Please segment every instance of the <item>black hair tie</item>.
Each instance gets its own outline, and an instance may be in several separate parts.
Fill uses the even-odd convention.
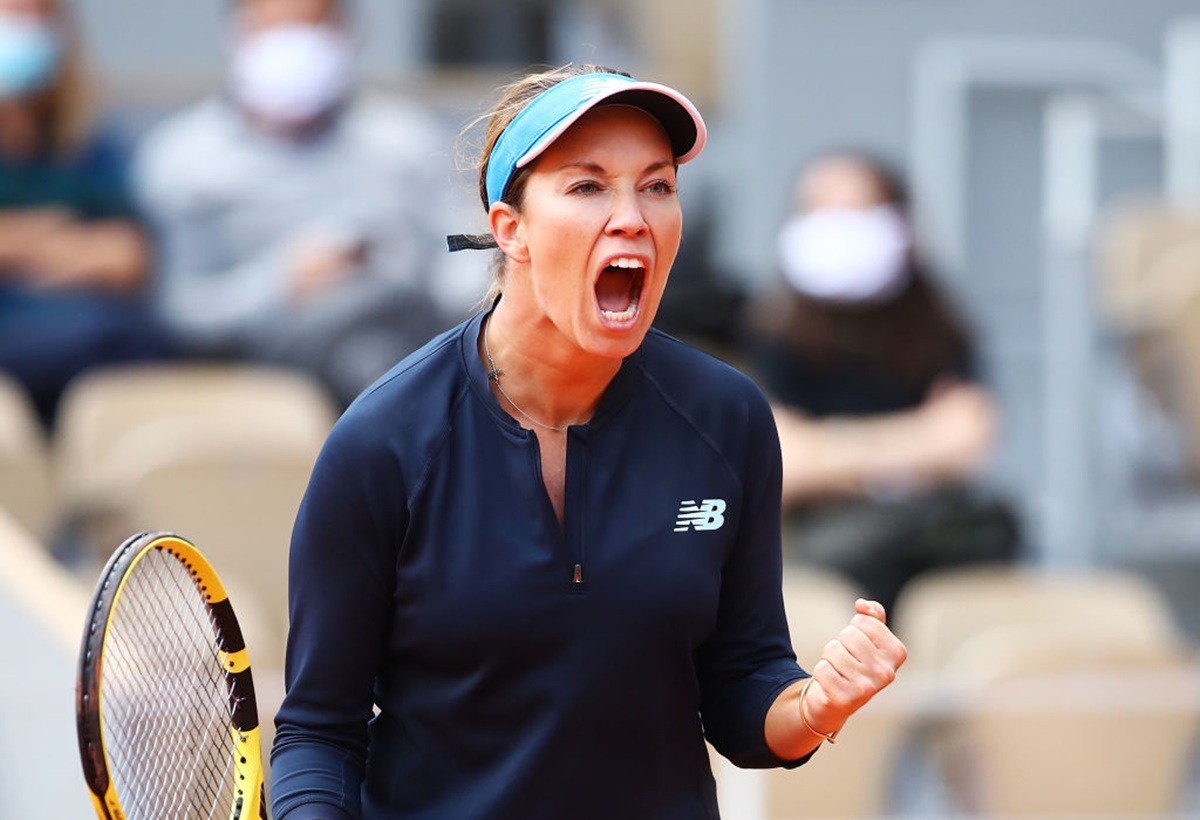
[[[454,252],[464,250],[486,250],[499,248],[493,234],[486,234],[462,234],[450,235],[446,237],[448,252]]]

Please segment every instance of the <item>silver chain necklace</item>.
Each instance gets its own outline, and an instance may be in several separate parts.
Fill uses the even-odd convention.
[[[561,432],[567,430],[570,425],[558,426],[547,424],[535,418],[521,408],[506,392],[500,382],[500,376],[505,372],[497,367],[491,354],[488,339],[490,328],[490,316],[484,327],[483,336],[484,351],[489,365],[488,378],[494,382],[499,392],[516,410],[522,416],[534,424],[545,429]]]

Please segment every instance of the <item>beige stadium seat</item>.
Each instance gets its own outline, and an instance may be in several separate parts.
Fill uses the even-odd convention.
[[[236,365],[177,364],[96,371],[76,382],[64,397],[55,454],[65,512],[73,518],[96,566],[130,534],[147,530],[172,531],[194,542],[214,565],[228,588],[238,616],[257,626],[247,628],[252,661],[257,669],[281,668],[286,619],[286,559],[292,524],[313,464],[336,416],[329,398],[308,377],[291,371]]]
[[[1162,344],[1165,364],[1163,368],[1169,375],[1163,379],[1170,382],[1175,415],[1186,431],[1189,449],[1188,458],[1192,475],[1200,479],[1200,292],[1190,296],[1180,305],[1172,323],[1168,327]]]
[[[1180,347],[1179,330],[1196,314],[1189,306],[1200,293],[1200,208],[1185,208],[1158,201],[1132,203],[1113,211],[1101,229],[1098,253],[1098,293],[1101,313],[1121,345],[1141,386],[1170,417],[1190,422],[1196,411],[1189,406],[1189,397],[1197,389],[1187,381],[1196,367],[1194,346]]]
[[[796,770],[768,770],[761,773],[763,816],[769,820],[792,820],[796,818],[821,818],[872,817],[885,815],[897,755],[908,726],[908,714],[891,689],[884,691],[850,720],[834,745],[825,744],[808,763]],[[793,645],[801,665],[810,670],[821,655],[824,645],[846,626],[854,614],[854,601],[863,594],[847,579],[818,569],[787,569],[783,587]]]
[[[1195,655],[1178,647],[1108,640],[1101,630],[1086,634],[1072,628],[1061,631],[1023,624],[996,628],[965,643],[947,666],[960,682],[958,715],[947,723],[942,740],[947,762],[947,779],[963,811],[975,816],[1012,817],[1172,817],[1184,800],[1200,727],[1200,666]]]
[[[120,501],[118,489],[112,486],[112,469],[126,461],[126,455],[142,453],[149,449],[143,442],[169,438],[172,431],[186,431],[189,425],[219,426],[242,438],[308,442],[324,439],[336,414],[328,397],[310,378],[294,371],[252,366],[213,364],[170,364],[111,368],[92,371],[73,382],[62,398],[54,444],[54,464],[60,490],[60,502],[68,514],[85,517]]]
[[[1164,597],[1150,582],[1132,573],[1110,570],[1053,573],[1029,567],[982,567],[937,571],[915,579],[905,588],[896,604],[894,625],[909,650],[907,668],[937,673],[967,641],[992,628],[1025,625],[1065,629],[1073,625],[1103,633],[1113,643],[1176,647],[1183,641]]]
[[[1158,816],[1137,811],[1177,797],[1192,740],[1196,700],[1185,697],[1186,687],[1198,684],[1188,645],[1176,625],[1161,593],[1142,577],[1115,570],[1050,573],[1026,567],[946,570],[912,581],[897,602],[896,627],[909,649],[908,671],[924,680],[929,690],[922,740],[959,810],[989,816],[1042,816],[1075,812],[1084,817],[1098,805],[1087,793],[1110,799],[1109,811],[1122,816],[1119,806],[1130,805],[1134,816]],[[1139,756],[1152,748],[1160,769],[1155,777],[1133,781],[1114,769],[1138,772]]]
[[[172,364],[103,369],[86,374],[71,385],[62,400],[53,451],[61,517],[81,530],[84,541],[104,555],[129,535],[120,512],[128,506],[130,471],[136,472],[147,459],[158,460],[155,451],[164,444],[196,434],[226,441],[226,449],[236,450],[243,441],[247,446],[298,446],[309,451],[319,446],[334,421],[334,410],[326,394],[309,378],[293,371],[238,365]]]
[[[1173,206],[1163,202],[1148,201],[1130,204],[1114,211],[1105,222],[1100,233],[1099,262],[1100,271],[1099,292],[1102,309],[1116,329],[1125,336],[1156,332],[1169,323],[1174,312],[1192,295],[1200,291],[1200,209]]]
[[[5,510],[40,543],[47,543],[54,525],[54,508],[48,445],[42,428],[32,404],[22,386],[3,373],[0,373],[0,507]]]
[[[1191,450],[1188,457],[1194,474],[1200,478],[1200,208],[1183,208],[1162,203],[1141,203],[1116,210],[1101,233],[1099,293],[1102,311],[1120,341],[1140,383],[1171,418],[1179,420],[1188,432]]]
[[[253,606],[270,627],[270,634],[253,643],[254,662],[282,662],[282,641],[287,629],[286,579],[288,549],[292,525],[317,453],[316,445],[269,441],[230,443],[227,430],[193,431],[187,439],[165,441],[137,465],[127,465],[119,480],[129,496],[116,518],[126,532],[158,530],[175,532],[195,542],[225,581],[236,608]]]

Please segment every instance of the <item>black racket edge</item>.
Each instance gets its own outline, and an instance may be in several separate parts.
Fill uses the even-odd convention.
[[[111,555],[101,573],[88,609],[81,645],[76,690],[76,713],[77,733],[84,776],[99,817],[109,820],[125,820],[119,806],[108,805],[111,781],[105,759],[99,695],[102,649],[109,616],[122,580],[135,558],[164,539],[174,539],[197,549],[185,539],[171,532],[151,531],[131,535]],[[231,707],[231,723],[242,734],[258,729],[259,722],[251,670],[248,664],[243,669],[227,673],[226,678]],[[207,601],[222,649],[228,653],[242,652],[246,648],[242,632],[227,595],[223,595],[220,601]],[[269,818],[264,781],[258,784],[258,818],[265,820]],[[220,584],[210,565],[204,573]],[[254,761],[257,770],[261,775],[261,761]],[[241,817],[240,809],[234,816]]]
[[[107,818],[117,819],[104,799],[110,788],[110,777],[104,755],[99,697],[101,651],[108,621],[119,583],[134,556],[140,553],[141,549],[161,534],[155,533],[140,533],[127,539],[110,557],[102,571],[88,609],[80,651],[76,691],[76,726],[84,776],[97,808]]]

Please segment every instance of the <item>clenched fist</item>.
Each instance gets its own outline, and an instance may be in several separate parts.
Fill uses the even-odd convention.
[[[836,734],[850,717],[880,691],[891,684],[908,654],[904,644],[887,628],[884,608],[877,602],[860,599],[855,604],[856,611],[847,626],[825,645],[821,657],[813,667],[811,681],[800,681],[782,692],[768,712],[765,730],[768,744],[774,753],[784,759],[797,759],[811,752],[824,739]]]

